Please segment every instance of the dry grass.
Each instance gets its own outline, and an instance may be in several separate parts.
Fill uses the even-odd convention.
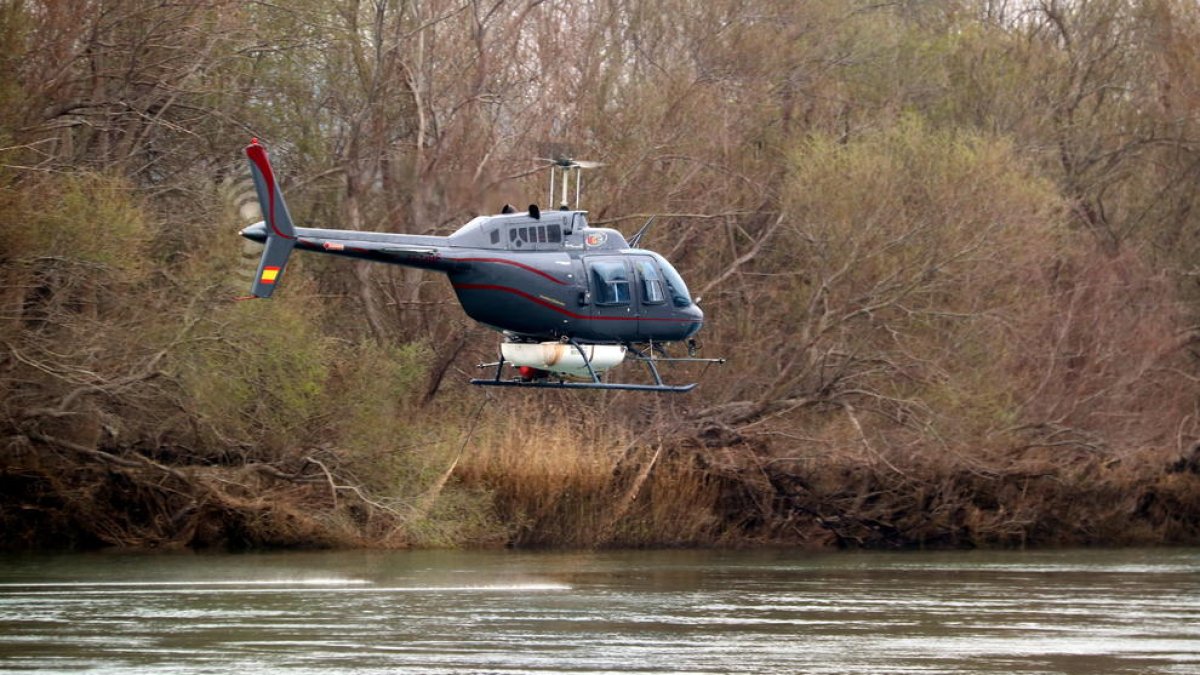
[[[456,475],[461,484],[489,490],[499,519],[514,528],[510,541],[516,546],[554,546],[577,547],[694,545],[714,543],[719,535],[716,527],[718,492],[690,457],[658,446],[652,447],[634,443],[616,426],[566,425],[552,421],[532,423],[497,419],[459,464]],[[597,430],[610,432],[598,441]]]

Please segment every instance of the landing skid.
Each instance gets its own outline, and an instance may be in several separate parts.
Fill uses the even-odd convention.
[[[676,386],[621,383],[587,382],[571,382],[563,380],[534,380],[526,381],[518,379],[483,379],[478,378],[470,380],[470,384],[482,386],[495,386],[519,388],[576,389],[602,389],[652,392],[685,393],[696,387],[697,383]]]
[[[537,379],[512,378],[502,379],[503,370],[506,363],[502,355],[497,363],[478,364],[479,368],[495,367],[495,376],[489,379],[477,378],[470,380],[470,384],[481,386],[493,386],[525,388],[572,389],[601,389],[650,392],[685,393],[695,388],[698,383],[692,383],[684,385],[669,385],[664,383],[656,365],[660,362],[683,362],[724,363],[726,359],[707,359],[690,357],[680,358],[654,356],[656,347],[652,342],[645,353],[627,344],[627,352],[633,359],[646,364],[650,373],[654,380],[654,384],[616,383],[606,383],[601,381],[598,374],[593,368],[581,345],[573,340],[570,341],[582,358],[592,381],[574,382],[559,377],[553,380],[549,377]]]

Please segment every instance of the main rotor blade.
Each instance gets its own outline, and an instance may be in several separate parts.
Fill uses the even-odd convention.
[[[605,166],[605,163],[587,160],[575,160],[568,157],[557,158],[535,157],[534,161],[546,162],[562,168],[572,168],[591,169]]]

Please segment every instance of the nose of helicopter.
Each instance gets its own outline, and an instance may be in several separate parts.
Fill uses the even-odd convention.
[[[685,337],[690,337],[699,331],[703,325],[704,317],[704,313],[697,304],[693,303],[685,309],[684,313],[690,324],[690,327]]]

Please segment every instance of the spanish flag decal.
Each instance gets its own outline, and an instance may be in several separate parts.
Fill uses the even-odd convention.
[[[280,268],[278,267],[264,267],[260,281],[265,284],[274,284],[279,274]]]

